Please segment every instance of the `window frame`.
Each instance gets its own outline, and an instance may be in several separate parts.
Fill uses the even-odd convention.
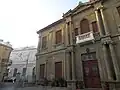
[[[93,33],[98,33],[99,31],[99,30],[98,26],[97,21],[93,21],[92,23],[91,21],[92,29]],[[96,26],[92,26],[95,25],[96,24]],[[95,24],[94,25],[94,23],[95,23]],[[94,27],[95,27],[95,28],[94,29]],[[95,29],[97,30],[94,30]]]
[[[117,11],[120,17],[120,6],[119,6],[115,8],[117,8]]]
[[[56,31],[55,34],[55,44],[57,44],[57,45],[62,43],[62,29],[60,29]]]
[[[74,35],[77,36],[79,35],[79,30],[80,29],[76,28],[74,30]],[[76,32],[77,30],[77,34]]]
[[[90,24],[88,19],[84,18],[80,21],[80,34],[84,34],[90,32],[91,31],[90,28]],[[84,29],[85,29],[85,30],[84,31]]]
[[[43,36],[42,39],[42,47],[40,48],[45,49],[47,48],[47,36]]]

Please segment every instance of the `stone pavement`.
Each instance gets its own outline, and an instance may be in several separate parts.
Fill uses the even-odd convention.
[[[10,83],[5,83],[1,89],[0,87],[0,90],[69,90],[67,89],[62,87],[58,88],[46,87],[41,86],[29,87],[19,88],[15,88],[14,84]]]

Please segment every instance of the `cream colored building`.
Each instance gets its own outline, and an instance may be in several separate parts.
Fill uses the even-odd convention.
[[[12,50],[13,50],[11,44],[8,42],[3,42],[3,40],[0,40],[0,81],[2,81],[3,77],[3,76],[7,75],[7,67],[9,63],[9,57]]]
[[[112,90],[116,90],[112,88],[117,88],[117,90],[120,90],[120,36],[120,0],[90,0],[90,2],[84,3],[80,3],[77,7],[72,10],[71,9],[66,13],[63,16],[63,18],[53,23],[38,31],[39,36],[38,51],[36,55],[37,59],[36,64],[36,69],[37,71],[36,78],[39,82],[40,78],[46,77],[49,79],[53,78],[62,77],[68,81],[68,85],[71,85],[74,89],[75,83],[80,82],[76,85],[81,88],[93,90],[93,89],[98,90],[108,90],[107,87],[108,87]]]

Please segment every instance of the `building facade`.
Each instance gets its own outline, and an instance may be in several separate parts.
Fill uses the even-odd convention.
[[[84,3],[80,3],[77,7],[72,10],[71,9],[66,13],[63,16],[63,18],[57,21],[38,31],[39,36],[38,51],[36,55],[37,59],[36,69],[37,71],[37,75],[36,79],[38,80],[42,77],[46,77],[49,79],[54,78],[61,77],[65,78],[68,82],[69,84],[69,80],[75,87],[75,82],[78,81],[79,83],[79,87],[81,84],[81,88],[96,88],[115,87],[111,85],[119,84],[120,80],[120,50],[119,52],[120,43],[120,0],[90,0],[90,2]]]
[[[9,42],[5,42],[2,40],[0,40],[0,83],[2,81],[5,76],[7,76],[7,67],[9,63],[9,58],[10,54],[13,49],[12,50],[12,46]]]
[[[22,78],[22,76],[25,76],[28,81],[28,82],[32,82],[35,78],[35,72],[36,60],[35,55],[37,51],[38,50],[34,47],[25,47],[21,48],[18,48],[13,50],[10,55],[10,59],[12,62],[12,64],[8,67],[9,71],[8,76],[9,78],[16,77],[17,74],[20,73],[20,78]]]

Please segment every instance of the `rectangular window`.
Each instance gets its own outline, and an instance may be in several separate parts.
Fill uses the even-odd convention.
[[[62,43],[62,30],[60,30],[56,32],[56,44],[58,44]]]
[[[55,65],[55,77],[57,78],[61,78],[62,76],[62,62],[56,62]]]
[[[120,6],[118,7],[117,8],[119,14],[120,16]]]
[[[25,76],[26,74],[26,68],[23,68],[23,70],[22,75]]]
[[[98,28],[97,21],[93,21],[95,22],[92,22],[92,26],[93,32],[98,32]]]
[[[17,73],[17,68],[14,68],[13,78],[14,77],[15,77]]]
[[[44,50],[47,46],[47,36],[44,36],[42,39],[42,47]]]
[[[78,30],[78,28],[75,28],[74,32],[75,36],[78,36],[79,35]]]
[[[41,64],[40,67],[40,78],[44,78],[45,66],[45,64]]]

